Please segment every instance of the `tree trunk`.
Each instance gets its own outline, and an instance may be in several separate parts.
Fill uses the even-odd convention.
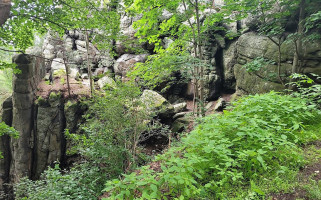
[[[204,108],[204,71],[204,67],[205,66],[201,65],[199,75],[200,76],[199,83],[199,104],[200,104],[199,108],[199,112],[201,116],[203,116],[205,115]],[[199,8],[199,4],[198,0],[195,0],[196,19],[197,23],[198,41],[197,40],[199,59],[202,60],[203,60],[202,51],[201,44],[202,46],[201,39],[201,28],[200,19]]]
[[[3,25],[10,16],[11,2],[11,0],[0,0],[0,26]]]
[[[93,86],[92,79],[93,81],[92,77],[92,73],[91,68],[89,61],[89,41],[88,32],[86,29],[86,41],[87,57],[87,63],[88,73],[90,84],[91,95],[93,95],[94,88]]]
[[[292,68],[292,73],[297,73],[299,72],[300,64],[300,59],[302,52],[302,35],[304,32],[304,26],[305,8],[305,0],[302,0],[300,4],[300,10],[299,17],[298,30],[297,28],[298,39],[294,41],[295,43],[295,50]]]
[[[278,46],[278,77],[280,81],[280,82],[283,86],[285,85],[282,79],[281,74],[281,43],[282,45],[281,40],[279,37]]]

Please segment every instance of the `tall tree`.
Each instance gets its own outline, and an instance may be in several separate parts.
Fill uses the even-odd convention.
[[[174,1],[159,0],[145,1],[135,0],[130,2],[128,11],[137,14],[142,14],[142,18],[134,23],[134,27],[138,29],[136,36],[143,42],[148,42],[155,45],[155,55],[148,60],[143,69],[141,64],[135,69],[139,71],[138,75],[142,72],[147,76],[140,75],[154,83],[157,76],[163,73],[169,74],[174,71],[183,70],[191,75],[194,91],[194,101],[196,102],[194,111],[201,115],[205,114],[202,108],[205,99],[204,92],[204,77],[205,69],[208,65],[205,61],[203,55],[203,45],[208,33],[209,28],[222,30],[222,26],[218,26],[218,22],[230,22],[234,19],[232,17],[228,18],[232,11],[228,6],[231,6],[230,2],[234,3],[234,8],[238,8],[233,1],[228,1],[224,9],[220,13],[213,9],[212,5],[213,1],[187,0],[172,0]],[[174,42],[165,49],[162,45],[162,38],[168,37]],[[154,75],[150,72],[154,69]],[[159,63],[157,60],[163,60]],[[191,53],[194,58],[191,58]],[[237,18],[238,14],[234,17]]]

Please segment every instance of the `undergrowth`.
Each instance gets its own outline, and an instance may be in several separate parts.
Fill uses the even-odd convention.
[[[268,192],[288,189],[286,184],[281,184],[282,180],[296,174],[299,168],[305,164],[301,145],[319,138],[318,132],[313,131],[313,126],[319,123],[317,119],[321,116],[315,105],[309,105],[303,98],[297,98],[272,92],[267,94],[244,97],[235,103],[233,108],[221,115],[212,115],[204,118],[197,128],[184,138],[180,146],[171,148],[164,154],[157,157],[155,161],[160,161],[160,169],[156,170],[145,166],[130,174],[125,174],[122,179],[117,179],[107,182],[105,190],[108,199],[264,199]]]

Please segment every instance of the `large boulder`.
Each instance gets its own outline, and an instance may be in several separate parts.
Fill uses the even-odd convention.
[[[146,61],[149,54],[142,54],[138,55],[130,54],[125,54],[118,58],[114,66],[114,70],[115,74],[121,76],[125,77],[128,71],[133,68],[136,63],[139,62],[144,62]]]
[[[174,115],[174,107],[161,95],[154,91],[150,90],[144,90],[144,91],[140,99],[141,101],[145,106],[147,111],[151,112],[155,112],[157,116],[159,116],[160,119],[162,119],[166,120],[170,118]]]
[[[277,66],[273,65],[271,65],[267,67],[268,71],[267,71],[263,69],[259,71],[254,73],[250,73],[246,71],[246,70],[242,65],[238,64],[237,63],[234,67],[234,71],[236,79],[236,88],[240,93],[245,94],[249,94],[264,93],[268,92],[272,90],[277,91],[281,91],[285,89],[285,87],[280,84],[277,77]],[[284,67],[282,67],[282,72],[280,73],[286,74],[290,74],[291,69],[291,65],[284,65]]]
[[[63,75],[67,74],[66,73],[66,67],[64,63],[64,60],[61,58],[55,58],[52,62],[51,67],[51,71],[52,77]]]
[[[117,86],[115,81],[111,78],[107,76],[102,77],[101,79],[99,79],[97,83],[100,89],[103,89],[105,87],[112,88],[116,88]]]
[[[257,34],[253,32],[249,32],[244,34],[239,37],[237,44],[237,51],[239,55],[244,57],[253,59],[257,57],[265,57],[269,59],[273,59],[271,54],[266,53],[272,50],[272,51],[277,52],[277,46],[268,38],[264,36],[258,35]]]
[[[281,85],[278,76],[277,62],[273,65],[270,64],[263,67],[258,71],[249,73],[242,66],[254,60],[255,58],[260,57],[276,62],[278,61],[278,47],[267,37],[259,35],[253,32],[249,32],[240,36],[236,44],[237,58],[237,64],[233,67],[236,80],[236,88],[242,92],[247,94],[250,93],[263,93],[272,90],[280,91],[285,87]],[[321,75],[321,41],[314,41],[312,42],[303,42],[302,54],[304,55],[304,60],[301,61],[300,73],[313,73]],[[295,47],[293,42],[283,42],[281,46],[281,69],[280,69],[283,82],[289,82],[289,77],[292,72],[292,63],[295,51]],[[229,56],[224,53],[223,64],[226,73],[236,60],[232,55],[233,59],[229,59]],[[228,66],[228,62],[232,65]],[[226,50],[227,53],[230,50]],[[226,76],[229,74],[223,74]]]

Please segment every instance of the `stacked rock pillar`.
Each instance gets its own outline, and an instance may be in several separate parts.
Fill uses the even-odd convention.
[[[42,59],[30,55],[20,54],[13,57],[13,62],[17,64],[17,67],[22,73],[15,74],[13,78],[13,95],[12,99],[13,105],[13,116],[12,125],[20,134],[18,139],[11,138],[11,143],[10,145],[12,158],[10,168],[10,181],[14,183],[18,182],[24,176],[30,177],[32,170],[33,156],[34,128],[34,106],[35,92],[38,84],[44,74],[44,63]]]

